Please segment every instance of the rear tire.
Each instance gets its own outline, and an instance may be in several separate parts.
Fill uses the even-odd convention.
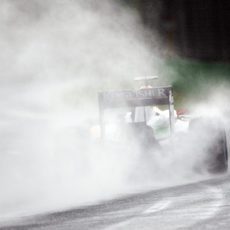
[[[131,140],[137,143],[139,143],[139,145],[144,153],[149,151],[162,149],[161,148],[159,143],[156,139],[154,135],[154,133],[151,127],[148,126],[144,123],[131,123],[126,126],[127,131],[128,129],[128,134]]]
[[[207,153],[207,157],[205,158],[204,162],[200,163],[203,168],[205,164],[205,169],[210,173],[214,173],[214,174],[227,172],[228,168],[228,156],[227,139],[225,130],[223,125],[218,119],[202,118],[198,118],[191,121],[189,126],[190,130],[196,133],[198,138],[200,138],[197,140],[202,140],[202,138],[209,142],[209,140],[207,139],[210,139],[210,143],[208,143],[207,150],[206,148]],[[205,138],[202,136],[205,135]]]

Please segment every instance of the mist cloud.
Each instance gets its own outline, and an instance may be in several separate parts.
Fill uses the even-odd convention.
[[[109,198],[112,196],[149,187],[154,187],[169,182],[168,175],[175,176],[174,184],[181,182],[191,171],[186,171],[193,166],[185,168],[178,166],[175,160],[183,156],[184,150],[176,158],[168,157],[157,152],[154,156],[143,157],[132,147],[126,153],[118,146],[110,146],[102,145],[89,137],[90,127],[98,122],[97,92],[104,89],[118,89],[130,86],[134,77],[159,73],[159,69],[163,63],[157,40],[153,44],[153,35],[143,28],[135,11],[124,7],[113,1],[53,0],[44,1],[34,0],[28,1],[2,0],[0,4],[0,28],[1,32],[0,45],[1,52],[0,57],[0,95],[2,99],[0,103],[0,146],[1,150],[0,159],[0,216],[25,215],[29,213],[44,211],[78,205]],[[170,173],[176,168],[175,174]],[[177,174],[181,176],[178,180]]]

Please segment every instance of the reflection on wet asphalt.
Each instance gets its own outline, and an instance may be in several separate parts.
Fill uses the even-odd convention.
[[[63,212],[57,212],[52,214],[35,216],[28,219],[22,219],[14,222],[1,224],[0,230],[24,230],[28,229],[41,230],[85,230],[98,229],[119,230],[152,229],[156,230],[181,229],[230,229],[230,188],[229,175],[225,175],[217,178],[197,183],[158,190],[147,192],[109,201],[102,204],[85,207],[80,208]]]

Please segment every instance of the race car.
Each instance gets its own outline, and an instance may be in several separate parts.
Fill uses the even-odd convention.
[[[219,173],[226,172],[228,168],[228,147],[226,133],[224,126],[219,118],[193,117],[186,117],[186,119],[182,116],[177,116],[174,106],[173,91],[172,86],[164,87],[147,87],[136,90],[125,90],[100,92],[98,96],[99,100],[100,122],[101,137],[104,141],[109,139],[120,143],[126,141],[126,145],[137,142],[142,152],[153,152],[156,150],[164,151],[165,142],[172,145],[176,145],[176,140],[185,138],[192,139],[192,144],[195,152],[205,152],[201,158],[195,166],[198,171],[203,167],[210,173]],[[184,127],[180,131],[178,127]],[[163,106],[163,110],[158,108]],[[182,132],[186,135],[181,135]]]

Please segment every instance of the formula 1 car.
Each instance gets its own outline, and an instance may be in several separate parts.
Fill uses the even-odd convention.
[[[112,138],[118,140],[120,138],[119,142],[126,140],[126,146],[135,142],[140,146],[141,151],[145,152],[147,151],[154,152],[156,149],[164,151],[164,144],[165,140],[170,140],[169,143],[172,143],[176,138],[174,137],[180,138],[175,129],[176,124],[178,120],[175,113],[174,107],[173,90],[171,86],[163,87],[146,88],[135,90],[112,91],[102,92],[99,93],[100,127],[102,140],[107,140],[112,136]],[[205,156],[197,162],[196,168],[203,167],[210,173],[219,173],[226,172],[228,168],[228,151],[226,134],[224,126],[219,119],[215,118],[196,117],[187,119],[186,134],[188,138],[193,138],[194,151],[200,151],[205,152]],[[165,110],[167,114],[162,121],[161,117],[157,109],[153,110],[157,106],[161,106],[168,109]],[[111,135],[111,130],[115,129],[109,124],[114,123],[119,127],[120,132],[116,135]],[[114,109],[118,110],[118,114],[114,115]],[[161,128],[155,127],[162,123]],[[108,113],[109,117],[106,117],[106,113]],[[108,118],[113,121],[108,122]],[[158,120],[156,122],[150,122]]]

